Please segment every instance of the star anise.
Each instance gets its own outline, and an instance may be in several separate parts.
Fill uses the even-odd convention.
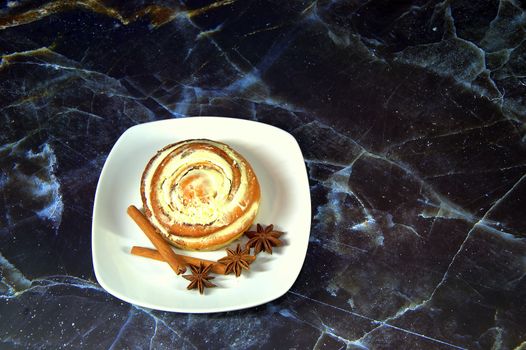
[[[208,276],[208,273],[212,267],[212,264],[205,266],[201,261],[199,267],[194,265],[189,265],[192,273],[191,275],[183,275],[182,277],[192,282],[187,286],[188,290],[197,288],[200,294],[204,294],[204,288],[206,287],[208,288],[217,286],[212,283],[209,280],[216,278],[212,276]]]
[[[272,254],[272,247],[282,246],[282,241],[278,238],[284,233],[279,231],[275,231],[273,225],[268,225],[265,229],[259,224],[257,224],[257,231],[249,231],[245,233],[249,238],[249,240],[246,244],[246,248],[250,248],[254,247],[255,251],[255,255],[262,251]]]
[[[226,264],[225,274],[230,274],[228,273],[234,272],[237,278],[240,276],[242,269],[249,270],[249,265],[256,259],[255,256],[250,255],[250,248],[245,248],[243,251],[240,244],[238,244],[235,250],[230,249],[226,248],[227,256],[220,259],[217,261],[220,263]]]

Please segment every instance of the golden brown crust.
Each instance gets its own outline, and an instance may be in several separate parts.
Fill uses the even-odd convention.
[[[141,179],[141,197],[146,215],[167,241],[180,248],[191,250],[215,250],[240,237],[253,222],[258,210],[260,198],[260,190],[257,178],[252,168],[246,159],[226,144],[204,139],[197,139],[178,142],[164,147],[148,162]],[[215,181],[209,181],[209,177],[220,177],[226,187],[214,188]],[[207,221],[208,217],[200,211],[203,207],[216,213]],[[195,151],[198,156],[190,157]],[[220,164],[213,164],[218,158]]]

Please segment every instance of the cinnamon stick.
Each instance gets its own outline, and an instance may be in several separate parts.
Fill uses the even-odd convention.
[[[215,261],[206,260],[184,255],[174,254],[179,258],[185,263],[194,265],[199,266],[201,261],[205,266],[212,264],[211,272],[218,274],[225,274],[226,269],[226,265],[219,263]],[[131,250],[131,254],[156,260],[161,261],[165,261],[161,254],[157,250],[149,248],[137,246],[133,246]]]
[[[128,214],[145,234],[157,249],[160,254],[163,258],[178,275],[186,271],[185,263],[176,255],[169,245],[159,234],[142,212],[138,210],[134,205],[130,205],[127,210]]]

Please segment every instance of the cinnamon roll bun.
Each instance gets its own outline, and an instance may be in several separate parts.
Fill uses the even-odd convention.
[[[145,213],[150,221],[168,242],[179,248],[189,250],[214,250],[224,246],[241,236],[253,222],[258,211],[260,198],[260,187],[256,176],[251,166],[246,159],[226,144],[205,139],[192,139],[168,145],[159,151],[148,163],[142,175],[141,184],[141,195]]]

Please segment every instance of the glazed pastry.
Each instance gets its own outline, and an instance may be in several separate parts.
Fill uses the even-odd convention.
[[[205,139],[192,139],[169,145],[158,151],[146,166],[141,179],[141,194],[146,216],[167,241],[178,248],[189,250],[213,250],[223,247],[239,237],[250,227],[258,211],[260,198],[260,187],[252,167],[241,155],[226,144]]]

